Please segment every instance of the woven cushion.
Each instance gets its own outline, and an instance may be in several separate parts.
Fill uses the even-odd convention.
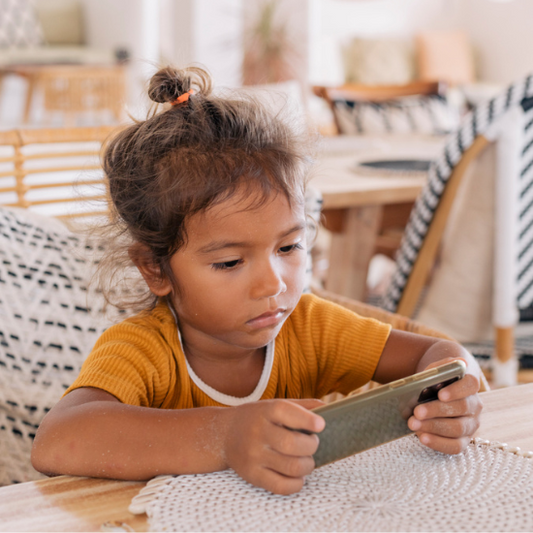
[[[94,269],[94,262],[103,249],[95,250],[91,243],[74,234],[56,220],[22,210],[10,210],[0,207],[0,485],[37,479],[41,477],[30,465],[30,452],[34,434],[43,416],[59,399],[78,374],[82,363],[97,339],[110,323],[123,315],[115,309],[114,318],[102,313],[104,302],[100,293],[88,289],[88,282]]]
[[[42,2],[36,5],[36,14],[41,25],[44,38],[48,45],[84,45],[83,13],[81,3],[77,0],[49,0],[46,2]]]
[[[344,49],[343,53],[345,70],[345,80],[349,82],[373,85],[400,85],[410,82],[414,77],[414,60],[412,44],[406,40],[396,39],[367,39],[355,38]]]
[[[405,133],[440,134],[452,131],[458,126],[460,118],[458,111],[448,104],[446,100],[439,96],[410,96],[380,103],[362,102],[356,102],[345,100],[335,100],[334,105],[334,110],[341,134],[353,135],[358,134]]]
[[[35,14],[34,5],[32,0],[2,0],[0,3],[0,48],[38,46],[43,44],[43,38],[41,26]]]

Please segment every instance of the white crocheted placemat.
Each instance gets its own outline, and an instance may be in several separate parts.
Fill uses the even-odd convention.
[[[130,512],[147,513],[151,531],[533,531],[533,453],[478,439],[469,445],[465,453],[452,456],[439,453],[422,446],[415,437],[409,436],[316,470],[307,479],[304,487],[299,493],[289,496],[280,496],[252,486],[243,480],[232,470],[201,475],[163,476],[152,480],[131,503]]]

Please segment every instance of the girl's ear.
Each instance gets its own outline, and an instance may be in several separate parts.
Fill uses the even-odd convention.
[[[161,269],[153,262],[153,258],[151,253],[147,246],[139,243],[135,243],[129,247],[128,254],[130,258],[140,272],[152,293],[160,297],[169,294],[172,290],[172,285],[170,281],[161,271]]]

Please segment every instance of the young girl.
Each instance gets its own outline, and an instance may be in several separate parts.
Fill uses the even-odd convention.
[[[44,473],[144,480],[160,474],[187,474],[211,472],[231,467],[249,482],[281,495],[297,492],[314,468],[313,458],[325,420],[309,410],[322,404],[316,399],[334,391],[347,393],[373,379],[383,384],[459,357],[468,363],[468,375],[440,391],[438,400],[417,407],[408,424],[425,446],[447,453],[461,453],[480,423],[479,369],[474,360],[459,344],[399,331],[303,292],[308,226],[304,209],[305,180],[310,159],[306,144],[279,117],[270,115],[255,101],[241,97],[232,99],[211,95],[208,73],[196,67],[180,71],[169,68],[159,71],[151,81],[149,95],[155,102],[172,104],[168,109],[119,132],[105,149],[104,165],[119,231],[130,239],[129,256],[144,278],[150,300],[144,311],[110,328],[100,337],[73,385],[43,421],[36,436],[32,454],[33,467]]]

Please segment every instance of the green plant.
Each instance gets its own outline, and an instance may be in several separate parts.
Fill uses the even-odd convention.
[[[245,45],[245,50],[243,68],[243,76],[244,84],[273,83],[283,81],[294,78],[296,55],[295,47],[290,37],[287,23],[281,19],[280,8],[281,4],[280,0],[264,0],[259,7],[257,17],[245,31],[244,41]]]

